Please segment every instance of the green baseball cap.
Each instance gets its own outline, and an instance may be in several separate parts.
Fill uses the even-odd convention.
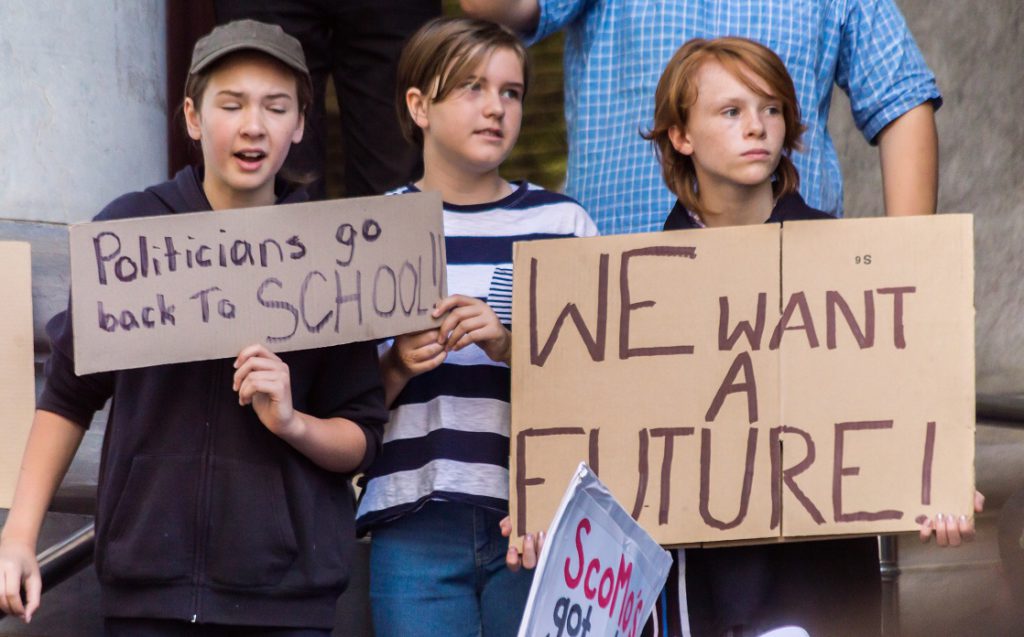
[[[226,55],[243,50],[254,50],[267,54],[308,77],[309,73],[302,47],[298,40],[284,32],[280,26],[247,19],[234,21],[217,27],[198,41],[194,48],[189,73],[191,75],[201,71]]]

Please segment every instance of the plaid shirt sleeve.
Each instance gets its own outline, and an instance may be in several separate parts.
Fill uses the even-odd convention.
[[[594,0],[539,0],[540,15],[537,29],[531,34],[524,34],[524,40],[527,46],[532,45],[561,30],[580,16]]]
[[[941,97],[933,74],[927,66],[903,16],[892,0],[850,0],[845,22],[842,29],[835,81],[849,95],[854,121],[866,139],[875,144],[878,133],[887,125],[913,108],[931,100],[937,109],[941,104]]]

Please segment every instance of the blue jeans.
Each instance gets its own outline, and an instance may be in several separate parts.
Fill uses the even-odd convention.
[[[371,535],[370,592],[375,633],[377,637],[434,637],[438,635],[474,637],[516,636],[532,580],[532,572],[523,569],[513,574],[504,564],[509,541],[501,536],[499,522],[503,515],[483,508],[447,502],[428,502],[424,507],[393,522],[374,528]]]

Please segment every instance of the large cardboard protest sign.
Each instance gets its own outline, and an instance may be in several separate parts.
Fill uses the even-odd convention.
[[[823,221],[517,244],[515,257],[512,419],[511,508],[517,535],[547,526],[558,504],[560,489],[579,461],[586,460],[625,508],[659,542],[666,545],[913,530],[920,516],[943,512],[972,514],[974,403],[972,226],[968,214],[924,218]]]
[[[441,203],[438,193],[408,194],[201,213],[169,215],[74,225],[70,235],[76,373],[82,373],[233,356],[248,344],[262,343],[275,351],[288,351],[384,337],[432,327],[430,311],[434,302],[446,295],[445,260]]]
[[[672,558],[635,522],[585,464],[581,463],[573,476],[552,522],[532,583],[525,613],[518,632],[519,637],[620,637],[634,637],[640,633],[669,572]]]
[[[3,410],[0,421],[0,508],[10,508],[35,405],[34,396],[32,302],[30,244],[22,242],[0,242],[0,284],[5,298],[4,311],[0,313],[0,404]]]
[[[783,296],[794,317],[782,351],[783,415],[783,476],[790,485],[782,488],[783,529],[786,536],[913,530],[920,516],[954,512],[969,515],[973,513],[975,394],[972,218],[967,215],[943,215],[939,217],[790,223],[783,230]],[[815,461],[797,474],[809,453],[808,442],[813,440]],[[807,319],[798,318],[806,303]]]

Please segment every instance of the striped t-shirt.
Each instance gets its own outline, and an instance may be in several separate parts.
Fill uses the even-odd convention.
[[[366,482],[357,515],[357,527],[361,534],[377,523],[392,520],[417,509],[431,499],[478,505],[502,512],[507,511],[510,404],[510,371],[507,365],[491,361],[477,345],[471,345],[459,351],[450,352],[442,366],[411,379],[391,407],[390,422],[386,425],[383,450],[366,474]],[[581,206],[571,198],[525,182],[513,184],[514,192],[499,201],[476,205],[444,204],[444,225],[447,262],[448,293],[472,296],[486,301],[508,328],[511,324],[512,248],[515,241],[596,235],[596,226]],[[390,194],[418,192],[411,184]]]

